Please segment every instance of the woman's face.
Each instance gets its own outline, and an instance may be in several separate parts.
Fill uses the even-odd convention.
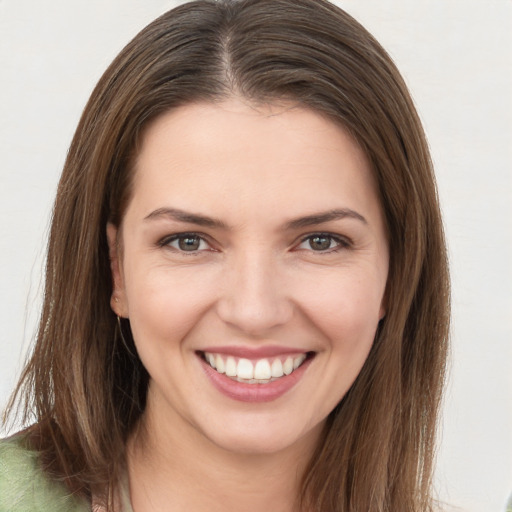
[[[316,438],[326,418],[354,382],[370,350],[379,320],[385,313],[383,298],[388,270],[388,249],[382,212],[369,165],[362,151],[343,129],[311,110],[286,105],[256,106],[233,100],[219,104],[192,104],[168,112],[151,124],[146,133],[136,162],[132,197],[119,230],[108,226],[114,281],[113,308],[119,315],[129,318],[138,353],[150,376],[146,416],[150,427],[169,432],[192,432],[196,438],[239,453],[271,453]]]

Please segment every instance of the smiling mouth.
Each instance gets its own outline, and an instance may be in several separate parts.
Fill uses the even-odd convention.
[[[275,381],[292,374],[296,370],[308,359],[314,356],[314,352],[308,352],[295,355],[267,358],[262,358],[253,360],[209,352],[200,352],[201,356],[208,365],[218,373],[226,376],[235,381],[248,384],[266,384]]]

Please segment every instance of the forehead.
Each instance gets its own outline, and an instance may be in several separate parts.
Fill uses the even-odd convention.
[[[274,206],[277,202],[298,210],[305,205],[322,210],[339,201],[357,204],[361,207],[378,201],[371,169],[364,153],[347,131],[317,112],[288,103],[255,105],[239,100],[231,100],[221,103],[200,103],[185,105],[161,115],[145,131],[135,165],[132,201],[143,209],[143,202],[164,203],[172,201],[174,206],[185,208],[190,201],[201,202],[205,207],[213,203],[218,207],[218,197],[224,197],[224,208],[238,211],[255,202],[261,208]]]

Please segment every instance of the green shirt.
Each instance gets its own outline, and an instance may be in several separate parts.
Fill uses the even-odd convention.
[[[84,500],[71,495],[67,488],[62,483],[52,480],[43,472],[39,466],[36,453],[21,446],[18,436],[0,440],[0,512],[91,512],[91,505]]]
[[[91,503],[81,498],[72,495],[63,483],[50,478],[41,468],[38,461],[37,452],[25,448],[20,441],[20,436],[14,436],[0,441],[0,512],[91,512],[92,508]],[[126,473],[121,480],[116,508],[117,512],[133,512],[129,496],[129,485]],[[100,512],[103,508],[95,506],[94,510]]]

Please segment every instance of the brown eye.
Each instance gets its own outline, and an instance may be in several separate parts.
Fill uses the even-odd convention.
[[[324,251],[330,249],[333,241],[332,237],[327,236],[323,235],[316,235],[309,238],[309,244],[311,248],[315,251]]]
[[[337,236],[326,233],[316,233],[303,238],[297,249],[313,251],[320,253],[324,252],[326,253],[335,252],[340,249],[349,248],[351,245],[350,241],[341,236]]]
[[[197,236],[187,236],[178,239],[178,245],[181,250],[186,251],[193,251],[198,250],[201,242],[201,239]]]
[[[186,252],[190,253],[203,251],[211,248],[204,238],[196,234],[192,233],[184,233],[182,234],[178,234],[164,240],[161,244],[163,246],[167,246],[181,252]]]

